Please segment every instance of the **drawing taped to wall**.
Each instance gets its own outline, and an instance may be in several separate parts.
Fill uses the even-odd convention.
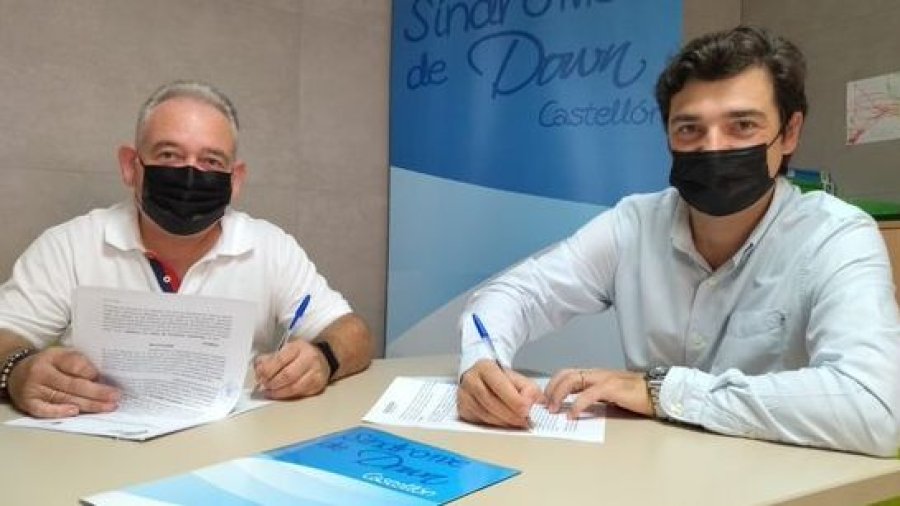
[[[900,139],[900,72],[849,82],[847,86],[847,145],[854,145],[896,139]]]

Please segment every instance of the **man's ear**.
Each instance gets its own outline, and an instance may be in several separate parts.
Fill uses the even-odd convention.
[[[238,160],[234,165],[232,173],[232,189],[231,202],[232,204],[237,201],[246,177],[246,164],[242,161]]]
[[[138,177],[137,165],[138,163],[137,156],[137,152],[133,147],[126,145],[121,145],[118,150],[118,159],[121,177],[124,184],[130,188],[134,188]]]
[[[792,154],[796,149],[798,145],[804,119],[803,113],[799,111],[795,111],[792,115],[784,129],[782,143],[782,154],[787,155]]]

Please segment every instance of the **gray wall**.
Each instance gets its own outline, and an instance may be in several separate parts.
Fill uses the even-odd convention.
[[[900,202],[900,140],[888,141],[850,146],[846,146],[846,86],[849,81],[900,71],[900,3],[895,0],[744,0],[742,18],[746,22],[768,27],[797,43],[808,58],[808,97],[810,101],[810,111],[796,157],[792,163],[799,166],[829,170],[834,175],[840,196],[873,198]]]
[[[390,0],[0,0],[0,212],[4,234],[0,246],[0,278],[6,278],[16,257],[43,229],[94,208],[126,198],[114,159],[118,144],[130,141],[138,105],[160,83],[177,78],[201,78],[215,83],[235,100],[242,120],[241,155],[250,165],[249,183],[237,207],[277,223],[296,236],[334,286],[343,291],[381,339],[385,309],[387,190],[387,72],[390,37]],[[886,142],[848,148],[843,145],[845,81],[900,70],[899,3],[893,0],[684,0],[684,30],[686,38],[746,21],[766,25],[796,40],[810,57],[810,94],[813,110],[796,163],[831,169],[845,194],[900,199],[900,142]]]
[[[0,247],[0,278],[6,279],[17,256],[43,229],[99,206],[105,206],[127,197],[119,178],[115,155],[118,144],[131,141],[138,106],[160,83],[179,78],[199,78],[214,83],[234,99],[242,124],[239,156],[249,163],[248,186],[236,207],[272,221],[294,234],[332,284],[346,295],[379,337],[383,335],[385,295],[387,187],[387,66],[389,50],[390,0],[0,0],[0,215],[4,227]]]
[[[727,29],[739,24],[741,20],[741,6],[742,0],[683,0],[684,19],[682,27],[684,40],[688,40],[708,32]]]

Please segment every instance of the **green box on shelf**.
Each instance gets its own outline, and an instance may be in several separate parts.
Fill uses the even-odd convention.
[[[836,194],[834,183],[828,172],[810,169],[804,169],[790,168],[786,175],[789,180],[803,192],[817,190],[821,190],[831,194]]]
[[[798,169],[790,168],[787,173],[787,178],[803,192],[818,190],[826,191],[827,193],[836,194],[836,189],[833,180],[828,172],[811,169]],[[889,221],[900,220],[900,203],[863,198],[840,197],[845,201],[857,206],[869,214],[877,221]]]
[[[848,198],[844,200],[859,207],[873,217],[877,221],[889,221],[900,220],[900,203],[891,202],[868,199],[860,198]]]

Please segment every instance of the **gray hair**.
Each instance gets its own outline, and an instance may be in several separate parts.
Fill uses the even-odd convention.
[[[179,80],[161,86],[148,98],[139,111],[135,134],[135,143],[139,143],[144,130],[147,119],[156,107],[167,100],[178,98],[191,98],[207,104],[215,108],[225,116],[229,122],[232,130],[236,151],[239,125],[236,109],[229,98],[223,93],[211,85],[200,81]]]

